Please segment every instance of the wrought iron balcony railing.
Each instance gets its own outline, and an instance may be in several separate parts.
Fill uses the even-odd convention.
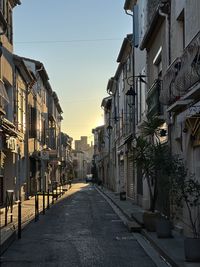
[[[200,79],[200,31],[198,33],[184,50],[182,56],[176,59],[169,67],[166,72],[163,76],[163,86],[161,92],[160,99],[161,103],[167,105],[171,105],[181,97],[185,95]]]

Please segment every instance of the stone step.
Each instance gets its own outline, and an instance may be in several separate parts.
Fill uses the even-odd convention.
[[[135,221],[127,220],[127,223],[126,224],[128,228],[129,232],[141,232],[142,228],[141,225],[140,225],[136,222]]]

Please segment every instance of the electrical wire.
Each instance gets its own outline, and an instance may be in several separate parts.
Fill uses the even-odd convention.
[[[41,43],[47,44],[45,43],[69,43],[78,42],[76,43],[81,42],[91,42],[108,41],[112,41],[121,40],[121,38],[105,38],[103,39],[82,39],[66,40],[46,40],[30,41],[16,41],[13,43],[18,44],[30,44],[28,43],[32,44]]]

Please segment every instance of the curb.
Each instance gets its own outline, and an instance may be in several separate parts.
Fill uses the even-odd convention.
[[[131,214],[131,218],[125,213],[111,197],[102,190],[96,187],[96,189],[100,191],[102,194],[106,195],[107,198],[118,208],[127,219],[127,222],[128,222],[132,223],[134,219],[134,221],[140,226],[140,231],[137,232],[139,232],[144,236],[157,251],[166,261],[167,262],[173,267],[183,267],[174,261],[159,245],[155,242],[144,228],[144,225],[136,219],[135,218],[133,215],[134,214]],[[129,231],[130,231],[130,227],[129,229],[128,223],[125,225],[127,226]],[[131,231],[131,232],[135,232],[133,231]]]
[[[136,232],[140,233],[142,229],[140,225],[134,220],[127,215],[121,207],[117,205],[115,201],[113,201],[113,199],[102,190],[95,186],[96,190],[98,191],[109,199],[112,203],[112,204],[116,206],[123,215],[125,218],[125,220],[123,220],[124,223],[127,228],[128,228],[129,232]]]
[[[170,265],[170,266],[175,267],[184,267],[180,265],[175,262],[165,251],[165,250],[162,249],[150,236],[146,230],[142,229],[141,233],[150,243],[158,252]]]

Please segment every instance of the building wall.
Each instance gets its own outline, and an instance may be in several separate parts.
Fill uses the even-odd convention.
[[[154,38],[149,46],[147,50],[148,55],[147,56],[147,67],[148,85],[148,90],[156,79],[158,78],[158,74],[157,69],[153,63],[153,61],[161,46],[162,48],[162,59],[163,73],[167,67],[166,66],[166,52],[167,48],[166,48],[165,29],[165,23],[162,23],[158,30],[157,28],[156,35],[154,32]]]

